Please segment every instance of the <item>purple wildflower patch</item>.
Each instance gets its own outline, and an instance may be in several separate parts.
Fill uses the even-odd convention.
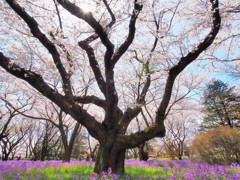
[[[155,169],[160,171],[158,172],[166,172],[165,174],[161,174],[157,176],[148,177],[144,176],[139,176],[137,180],[144,179],[170,179],[175,180],[179,179],[190,180],[205,180],[210,179],[214,180],[217,179],[236,180],[240,179],[240,164],[234,164],[229,166],[215,165],[210,165],[206,163],[190,162],[186,160],[181,161],[177,160],[171,161],[149,160],[150,161],[127,160],[125,162],[126,168],[135,167],[140,167],[144,170],[150,168]],[[52,161],[0,161],[0,179],[8,179],[10,178],[15,179],[34,179],[38,180],[42,179],[46,180],[52,178],[43,177],[42,174],[36,174],[34,177],[30,174],[36,172],[36,170],[44,171],[47,167],[59,167],[57,168],[72,166],[76,165],[87,166],[94,166],[94,162],[90,161],[72,161],[70,162]],[[87,179],[98,180],[103,180],[107,179],[111,180],[126,179],[131,179],[131,173],[126,174],[123,178],[118,175],[112,173],[111,169],[107,172],[103,172],[100,176],[94,173],[87,176]],[[70,178],[66,178],[62,176],[61,179],[79,180],[84,178],[80,177],[77,175],[72,174]],[[25,177],[21,176],[25,173],[29,173]],[[56,174],[58,173],[56,169]],[[71,173],[71,171],[68,172]]]

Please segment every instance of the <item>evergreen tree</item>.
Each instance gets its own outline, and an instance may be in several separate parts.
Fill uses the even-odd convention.
[[[205,114],[206,112],[206,116],[202,125],[202,127],[201,125],[202,130],[212,129],[216,128],[220,126],[227,126],[232,128],[235,127],[240,127],[239,107],[240,98],[237,94],[233,92],[234,88],[235,87],[228,87],[228,84],[225,83],[219,80],[216,80],[208,84],[206,89],[204,92],[204,103],[203,101],[204,109]]]

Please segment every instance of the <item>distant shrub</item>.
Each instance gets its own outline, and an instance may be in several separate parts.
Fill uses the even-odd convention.
[[[197,136],[194,141],[192,147],[193,152],[198,156],[199,155],[201,159],[202,160],[208,163],[215,164],[220,164],[225,165],[235,163],[239,163],[240,159],[240,130],[227,127],[222,127],[214,130],[202,133]]]

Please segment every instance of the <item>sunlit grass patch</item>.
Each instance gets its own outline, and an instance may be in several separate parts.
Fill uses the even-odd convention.
[[[70,165],[68,166],[58,167],[54,167],[52,166],[48,167],[43,170],[38,169],[38,170],[35,171],[35,175],[34,177],[41,175],[41,179],[47,179],[56,180],[61,179],[68,180],[77,179],[77,176],[80,180],[80,176],[83,179],[88,179],[88,177],[93,171],[93,166],[91,165]]]
[[[167,175],[171,176],[172,175],[171,171],[170,171],[166,169],[163,169],[151,167],[144,168],[146,167],[135,167],[127,166],[126,169],[126,174],[125,176],[129,177],[131,179],[137,179],[141,177],[142,179],[155,178],[166,177]],[[121,178],[125,179],[125,178],[122,174]]]
[[[23,180],[27,179],[46,180],[55,180],[59,179],[74,180],[78,178],[86,179],[90,178],[88,177],[93,171],[93,166],[91,165],[76,164],[72,165],[73,164],[66,165],[66,162],[63,167],[62,165],[59,166],[55,166],[51,165],[47,167],[44,168],[36,166],[35,167],[31,167],[27,170],[25,170],[20,167],[17,169],[12,169],[10,173],[3,172],[1,173],[0,178],[1,179],[11,180],[16,179]],[[41,162],[38,163],[41,164]]]

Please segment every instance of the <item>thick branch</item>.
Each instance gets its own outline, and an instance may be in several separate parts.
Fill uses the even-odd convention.
[[[69,99],[63,96],[47,85],[47,83],[43,80],[41,76],[34,72],[26,70],[23,68],[21,68],[15,64],[12,64],[9,59],[10,58],[5,57],[0,51],[0,66],[2,67],[11,74],[19,78],[24,80],[30,84],[30,85],[36,89],[46,97],[56,104],[67,114],[69,114],[76,120],[81,124],[88,129],[89,133],[95,138],[99,140],[100,139],[104,139],[104,132],[103,127],[101,123],[97,122],[95,118],[88,113],[78,105],[69,101]]]
[[[103,78],[102,74],[100,70],[99,65],[95,57],[94,51],[92,47],[89,44],[95,40],[99,37],[99,34],[94,34],[92,35],[86,39],[78,43],[81,48],[85,50],[87,54],[89,59],[90,65],[93,71],[98,84],[99,88],[101,91],[105,96],[106,98],[106,84]],[[103,1],[108,11],[111,16],[112,20],[106,27],[106,29],[108,29],[111,28],[116,21],[115,17],[108,4],[106,0]],[[105,62],[108,63],[109,63],[109,59],[110,59],[113,53],[113,47],[111,44],[110,46],[106,46],[107,48],[107,50],[105,56]],[[107,31],[109,30],[105,30]]]
[[[144,104],[145,102],[145,98],[146,96],[151,83],[151,79],[150,74],[149,74],[142,90],[141,94],[138,96],[137,101],[138,104]]]
[[[116,20],[116,19],[113,13],[106,0],[103,0],[104,4],[106,7],[110,15],[112,20],[107,26],[107,28],[109,28],[113,26],[115,24]]]
[[[111,49],[113,51],[114,46],[113,45],[109,39],[107,35],[107,33],[103,28],[96,20],[93,16],[91,12],[87,13],[86,13],[79,7],[67,0],[57,0],[58,3],[62,5],[62,7],[66,9],[68,11],[73,15],[83,20],[87,23],[93,28],[100,38],[102,42],[105,46],[107,49]]]
[[[193,51],[191,52],[186,56],[181,58],[181,59],[178,64],[170,69],[169,74],[166,85],[165,90],[162,101],[159,108],[158,109],[156,119],[156,123],[149,127],[145,130],[137,133],[132,134],[128,136],[122,134],[118,136],[118,139],[121,145],[125,148],[132,148],[137,146],[146,141],[155,137],[163,137],[165,134],[165,128],[163,122],[167,106],[168,106],[171,96],[173,86],[175,79],[180,72],[181,72],[192,62],[205,50],[211,45],[217,34],[219,32],[221,20],[218,7],[218,1],[216,0],[211,0],[212,5],[213,19],[213,26],[210,33],[207,36],[202,43],[200,43],[198,47]]]
[[[49,52],[52,56],[55,64],[62,78],[63,82],[63,88],[65,91],[66,95],[68,95],[72,94],[71,89],[70,81],[70,77],[68,73],[66,72],[64,67],[60,59],[60,56],[55,46],[40,30],[37,23],[34,18],[33,18],[28,14],[27,13],[15,0],[6,0],[6,1],[13,10],[23,19],[30,29],[34,37],[36,37]]]
[[[145,123],[147,127],[150,127],[150,125],[148,121],[147,122],[147,118],[144,113],[142,109],[141,112],[141,114]]]
[[[152,48],[150,52],[150,56],[148,61],[145,63],[141,60],[138,58],[137,53],[135,50],[136,57],[135,55],[136,60],[143,64],[144,67],[147,75],[147,78],[141,93],[139,94],[138,95],[137,102],[135,102],[139,105],[144,105],[145,103],[145,98],[146,96],[151,83],[151,75],[149,67],[149,62],[151,58],[151,53],[154,52],[155,49],[157,45],[158,38],[156,37],[155,36],[155,40]],[[121,132],[124,134],[128,126],[132,120],[133,119],[138,116],[139,113],[142,112],[142,108],[139,106],[137,106],[137,107],[133,109],[129,108],[127,109],[122,118],[120,122],[120,126],[122,127]],[[155,21],[157,30],[159,29],[159,26],[157,22],[156,23]],[[148,124],[147,121],[146,124]]]
[[[59,126],[58,127],[60,131],[63,143],[65,148],[68,147],[68,140],[67,135],[64,130],[63,121],[63,112],[61,109],[60,112],[55,111],[58,113]]]
[[[106,84],[104,80],[97,60],[96,60],[93,48],[89,45],[88,44],[88,40],[89,42],[90,38],[86,39],[85,41],[81,41],[78,43],[81,48],[85,50],[87,54],[89,59],[90,65],[94,73],[94,75],[98,84],[98,86],[102,93],[106,96]]]
[[[91,103],[96,105],[104,109],[106,108],[106,102],[103,100],[95,96],[87,96],[83,97],[74,97],[74,101],[82,104],[89,104]]]
[[[133,109],[131,108],[127,108],[127,109],[124,113],[119,123],[120,131],[119,129],[120,133],[124,134],[126,131],[130,122],[136,117],[139,116],[137,115],[141,112],[141,108],[142,107],[138,106],[137,107]]]
[[[112,61],[113,66],[115,65],[120,58],[127,50],[132,43],[134,39],[136,30],[135,26],[137,18],[139,14],[142,9],[142,5],[141,5],[135,0],[135,4],[134,8],[130,21],[129,27],[129,31],[128,36],[124,43],[117,49],[113,56]]]
[[[15,76],[26,81],[27,82],[45,96],[47,97],[54,102],[58,102],[60,99],[64,99],[64,97],[53,89],[43,80],[41,76],[36,73],[32,71],[25,70],[24,68],[20,68],[19,66],[14,63],[11,63],[10,59],[4,56],[3,53],[0,52],[0,66],[6,70],[6,71]]]
[[[210,32],[206,37],[203,42],[202,42],[192,51],[186,56],[181,58],[178,64],[173,67],[169,70],[169,74],[165,88],[165,89],[162,101],[158,109],[156,118],[157,122],[162,121],[164,120],[165,116],[166,109],[169,103],[171,97],[173,85],[176,77],[191,63],[204,51],[212,44],[215,38],[219,31],[221,22],[221,18],[219,12],[218,4],[218,0],[211,0],[213,16],[213,25]]]
[[[142,106],[145,102],[145,98],[148,90],[150,86],[151,81],[150,74],[147,78],[147,81],[146,81],[141,93],[137,99],[137,105],[134,109],[130,108],[127,109],[124,114],[122,118],[119,123],[121,128],[121,133],[125,133],[126,130],[128,126],[133,119],[138,116],[138,115],[142,110],[141,104]]]
[[[80,132],[82,127],[81,125],[80,127],[80,125],[77,121],[76,124],[75,124],[73,132],[70,139],[69,145],[70,149],[72,149],[74,144],[74,142],[76,138],[80,128]]]
[[[127,136],[122,134],[119,135],[117,140],[121,145],[122,148],[132,148],[136,147],[145,142],[153,138],[158,137],[164,137],[165,135],[165,128],[163,124],[159,123],[160,124],[154,124],[146,129],[140,132],[132,134]]]

